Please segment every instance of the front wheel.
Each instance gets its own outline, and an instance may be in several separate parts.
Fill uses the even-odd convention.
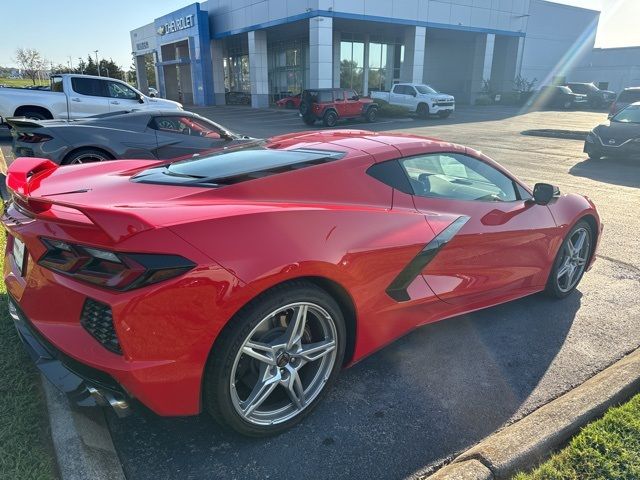
[[[584,273],[591,254],[593,242],[593,233],[590,225],[585,221],[580,221],[573,227],[565,238],[556,257],[547,282],[546,293],[557,298],[563,298],[567,296],[576,288]]]
[[[448,118],[450,116],[451,112],[450,110],[443,110],[438,113],[439,118],[444,119]]]
[[[417,106],[416,113],[419,118],[425,119],[429,117],[429,108],[427,104],[422,103]]]
[[[337,377],[343,361],[346,339],[346,333],[341,310],[331,296],[323,290],[306,281],[297,281],[276,287],[252,302],[237,315],[222,334],[214,347],[206,368],[204,390],[205,407],[219,423],[247,436],[260,437],[277,434],[295,425],[313,410]]]

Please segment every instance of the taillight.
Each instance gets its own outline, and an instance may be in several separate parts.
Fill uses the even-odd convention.
[[[194,268],[194,263],[178,255],[122,253],[75,244],[49,238],[40,238],[47,250],[37,263],[46,268],[62,274],[68,275],[76,279],[106,288],[122,291],[138,288],[176,277]]]
[[[20,132],[17,137],[17,141],[24,143],[40,143],[48,141],[52,139],[52,137],[48,135],[38,133]]]

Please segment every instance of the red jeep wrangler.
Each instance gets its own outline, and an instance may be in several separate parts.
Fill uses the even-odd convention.
[[[322,120],[324,125],[330,127],[334,127],[339,119],[359,118],[363,118],[368,122],[373,122],[377,119],[378,105],[369,98],[362,98],[352,89],[330,88],[324,89],[314,89],[304,90],[302,94],[302,98],[299,109],[300,115],[307,125],[312,125],[318,120]]]

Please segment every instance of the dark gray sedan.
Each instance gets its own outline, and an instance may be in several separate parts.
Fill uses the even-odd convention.
[[[599,159],[602,157],[615,157],[640,158],[640,102],[629,105],[612,117],[608,123],[599,125],[590,132],[587,137],[584,146],[584,151],[592,159]]]
[[[74,120],[35,120],[20,118],[8,118],[7,122],[10,126],[13,139],[13,152],[16,157],[35,157],[46,158],[63,165],[127,158],[136,159],[171,159],[206,153],[241,144],[255,142],[259,140],[231,132],[222,126],[193,112],[175,111],[141,111],[121,112]]]

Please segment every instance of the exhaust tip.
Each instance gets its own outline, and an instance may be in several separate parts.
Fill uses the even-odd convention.
[[[97,405],[104,407],[111,407],[119,418],[123,418],[131,414],[131,408],[128,402],[123,398],[121,398],[108,391],[103,390],[99,390],[92,386],[88,386],[87,389],[91,397],[95,400]]]

